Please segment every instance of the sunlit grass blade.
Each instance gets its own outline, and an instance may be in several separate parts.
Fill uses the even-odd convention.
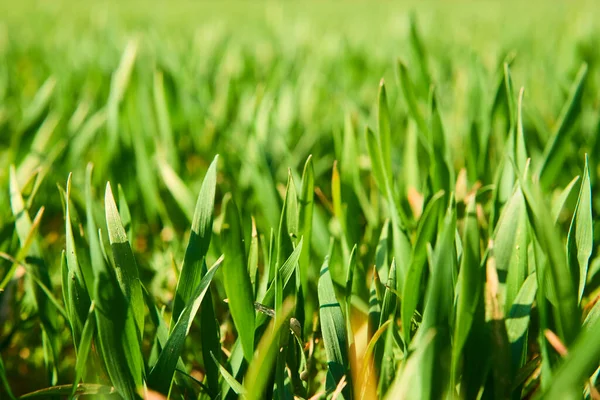
[[[212,233],[212,228],[214,212],[214,200],[216,188],[216,183],[217,165],[218,157],[215,157],[206,174],[196,203],[190,236],[177,286],[173,308],[172,321],[177,321],[183,309],[190,299],[193,292],[202,278],[202,265],[210,244]]]
[[[66,295],[64,297],[66,308],[69,314],[69,322],[71,326],[76,352],[81,339],[82,332],[90,307],[90,297],[87,287],[93,288],[93,282],[86,283],[83,272],[77,257],[77,252],[71,222],[71,203],[70,199],[71,193],[71,176],[70,174],[67,184],[65,216],[66,224],[66,264],[68,271],[68,277],[65,279],[67,286],[62,288]],[[89,271],[87,278],[92,279],[91,271]]]
[[[114,387],[98,384],[80,383],[76,388],[75,395],[76,397],[83,396],[108,396],[115,395],[116,391]],[[43,389],[24,395],[18,398],[20,399],[41,398],[46,399],[58,396],[71,396],[72,389],[72,385],[63,385],[55,386]]]
[[[392,139],[390,115],[387,98],[384,79],[382,79],[379,84],[378,103],[378,135],[383,161],[383,166],[388,177],[392,177],[392,165],[391,161],[392,145]]]
[[[284,329],[289,328],[289,319],[294,306],[292,299],[284,301],[280,314],[273,318],[266,330],[258,345],[256,354],[244,378],[244,385],[247,395],[246,400],[258,400],[264,398],[264,393],[273,371],[273,367],[276,357],[279,352],[279,345],[280,335]]]
[[[373,355],[374,350],[380,338],[387,330],[390,325],[393,321],[391,319],[384,322],[375,332],[370,339],[368,344],[362,357],[362,365],[360,374],[353,378],[357,380],[358,394],[358,399],[363,399],[368,388],[370,376],[372,372],[374,364]]]
[[[322,265],[318,288],[321,329],[328,363],[328,370],[326,387],[328,391],[333,391],[344,376],[348,382],[349,378],[347,374],[348,359],[347,352],[347,341],[344,317],[339,303],[335,295],[329,269],[329,257],[327,257]],[[343,391],[343,398],[350,398],[350,393],[349,389]]]
[[[552,206],[552,215],[555,222],[558,222],[561,212],[565,209],[566,205],[569,201],[570,198],[574,197],[575,190],[573,190],[581,177],[577,176],[572,179],[569,183],[563,190],[555,201]]]
[[[245,398],[246,391],[243,385],[236,380],[217,360],[211,352],[211,355],[215,363],[218,367],[220,372],[224,379],[231,388],[236,394],[241,396],[241,398]]]
[[[29,287],[34,293],[35,305],[38,309],[38,313],[43,329],[43,341],[48,348],[44,355],[49,381],[54,385],[57,381],[57,370],[56,359],[60,347],[58,340],[58,323],[55,312],[51,309],[48,297],[41,288],[33,285],[33,279],[29,283]],[[10,183],[9,187],[10,193],[10,202],[12,211],[15,218],[15,227],[17,235],[22,246],[27,243],[29,233],[32,232],[32,222],[26,209],[25,204],[18,183],[15,169],[12,165],[10,168]],[[32,277],[40,281],[43,286],[51,290],[51,285],[49,272],[45,263],[38,240],[34,237],[26,258],[27,262],[30,266],[29,271]]]
[[[144,314],[143,297],[137,264],[134,257],[132,249],[116,205],[110,184],[109,182],[106,187],[105,198],[105,208],[106,214],[107,230],[114,260],[114,266],[117,279],[122,292],[131,309],[136,323],[138,337],[141,341],[144,323]]]
[[[546,217],[550,214],[541,192],[540,187],[529,180],[520,178],[520,184],[526,202],[528,217],[538,240],[547,257],[550,271],[545,277],[551,280],[550,285],[556,292],[556,304],[554,310],[554,315],[557,326],[557,334],[567,346],[571,344],[577,335],[579,328],[580,313],[577,306],[577,295],[571,277],[564,247],[553,221]]]
[[[133,68],[137,55],[139,45],[137,40],[131,38],[123,52],[119,66],[114,72],[112,76],[109,96],[107,104],[107,128],[109,136],[108,149],[108,153],[111,154],[117,145],[119,129],[119,106],[124,96],[130,81]]]
[[[597,333],[600,328],[600,320],[596,320],[593,326],[581,333],[573,343],[565,360],[556,371],[548,388],[543,393],[541,398],[546,399],[552,399],[575,398],[581,396],[582,385],[598,366],[598,359],[600,359],[600,337]]]
[[[201,305],[202,301],[208,290],[213,277],[222,262],[221,258],[206,273],[195,290],[190,300],[172,329],[168,339],[155,365],[150,372],[148,379],[149,386],[163,393],[167,393],[174,375],[177,363],[183,349],[183,345],[191,327],[192,322]]]
[[[427,244],[433,241],[435,232],[440,215],[443,211],[443,203],[444,193],[441,192],[432,197],[426,206],[422,216],[419,221],[416,238],[411,255],[410,262],[402,290],[401,314],[402,320],[403,334],[405,342],[409,343],[412,335],[411,328],[412,318],[421,297],[421,285],[416,283],[421,282],[423,270],[427,261]]]
[[[240,338],[245,357],[248,362],[252,360],[254,349],[254,330],[255,318],[253,289],[247,269],[247,260],[243,237],[243,231],[237,206],[232,198],[226,205],[224,224],[222,230],[222,234],[225,246],[224,251],[223,280],[230,310],[233,320]]]
[[[443,367],[445,355],[450,350],[450,318],[452,317],[454,300],[454,289],[453,276],[457,267],[457,261],[455,241],[456,235],[456,212],[453,196],[444,219],[440,234],[434,250],[431,262],[431,275],[429,280],[421,325],[414,340],[417,347],[426,339],[422,336],[433,330],[437,333],[434,339],[434,344],[426,350],[426,358],[420,366],[421,389],[424,398],[439,398],[447,389],[449,374],[445,373]]]
[[[168,106],[165,95],[163,72],[159,71],[154,71],[153,90],[154,109],[157,117],[158,130],[160,134],[161,142],[164,147],[164,151],[167,162],[172,165],[177,165],[177,150],[169,116]]]
[[[531,311],[537,292],[537,278],[535,272],[527,277],[514,300],[514,302],[507,315],[506,324],[506,329],[511,348],[512,361],[513,371],[516,371],[524,365],[526,361],[527,351],[527,335],[530,324],[531,316]]]
[[[304,238],[304,242],[306,246],[303,251],[300,260],[301,270],[300,270],[302,286],[306,293],[308,289],[308,271],[310,264],[310,248],[312,233],[312,227],[314,200],[314,169],[312,156],[308,156],[303,171],[301,189],[298,201],[298,236]]]
[[[194,201],[192,195],[186,185],[173,169],[166,161],[159,157],[157,159],[158,169],[163,181],[182,211],[191,223],[193,220]]]
[[[590,180],[590,175],[588,157],[586,155],[584,172],[576,207],[571,223],[567,240],[567,255],[569,267],[575,283],[576,283],[578,300],[580,302],[584,292],[586,283],[589,260],[592,254],[594,240],[592,206],[592,190]]]
[[[543,157],[538,166],[537,172],[540,177],[540,181],[542,185],[546,186],[553,181],[560,169],[565,156],[565,142],[572,127],[581,110],[581,102],[584,86],[588,71],[588,65],[584,63],[580,68],[571,87],[568,97],[565,102],[560,115],[556,123],[552,132],[552,137],[549,138],[544,150]]]
[[[431,134],[425,118],[419,106],[417,97],[406,66],[402,61],[398,61],[397,66],[397,72],[400,83],[402,95],[408,108],[410,115],[414,120],[420,133],[418,137],[421,143],[430,154],[432,153],[431,144]]]
[[[292,253],[279,269],[279,274],[283,288],[285,288],[292,276],[295,270],[301,254],[303,246],[303,240],[302,238]],[[275,303],[275,281],[272,281],[264,295],[258,302],[268,307],[273,307]],[[266,316],[262,313],[256,313],[256,327],[260,326],[266,320]]]
[[[494,256],[496,263],[496,268],[506,274],[506,279],[504,292],[502,297],[505,313],[510,309],[528,273],[528,258],[527,254],[528,244],[528,228],[527,214],[525,202],[521,188],[517,186],[502,211],[495,231],[493,235],[494,245]]]
[[[81,380],[85,378],[88,367],[88,357],[92,349],[92,342],[94,337],[96,322],[94,314],[95,310],[95,306],[92,301],[80,336],[80,340],[77,344],[78,353],[77,354],[77,359],[75,367],[75,376],[73,380],[73,389],[70,396],[74,396]]]

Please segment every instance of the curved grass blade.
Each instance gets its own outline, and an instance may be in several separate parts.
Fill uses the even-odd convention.
[[[592,254],[594,238],[593,226],[592,203],[592,191],[590,181],[590,175],[588,158],[586,154],[584,172],[579,194],[574,214],[571,223],[567,240],[567,257],[569,266],[573,279],[577,284],[578,290],[577,289],[578,302],[581,302],[586,283],[589,260]]]
[[[90,298],[87,287],[93,287],[91,282],[87,284],[80,264],[78,260],[77,255],[71,222],[71,203],[70,199],[71,193],[71,175],[69,175],[65,201],[65,215],[66,225],[65,229],[66,235],[66,262],[68,277],[64,281],[67,285],[62,289],[67,292],[64,300],[69,316],[69,322],[71,326],[76,352],[78,351],[78,346],[81,340],[81,335],[90,307]]]
[[[158,169],[164,183],[184,214],[191,223],[194,219],[193,213],[194,205],[193,197],[188,188],[183,181],[166,161],[159,157],[157,160]]]
[[[302,251],[299,261],[300,280],[303,292],[305,294],[309,293],[308,282],[308,271],[310,267],[310,255],[312,235],[312,227],[314,200],[314,171],[312,158],[312,154],[308,158],[304,166],[301,189],[299,198],[298,213],[298,236],[303,239],[305,244]],[[297,240],[296,245],[297,247],[300,239]]]
[[[580,176],[577,176],[571,180],[563,190],[558,197],[552,206],[552,214],[554,222],[557,223],[559,219],[561,213],[566,206],[567,203],[571,197],[575,193],[573,190],[580,178]]]
[[[70,396],[72,391],[72,385],[59,385],[32,392],[19,397],[19,399],[42,398],[47,399],[56,396]],[[81,383],[76,388],[75,395],[76,397],[83,396],[91,396],[95,395],[102,396],[114,395],[116,392],[115,388],[99,384]]]
[[[527,212],[525,202],[521,188],[517,185],[512,195],[504,207],[499,219],[494,233],[492,237],[494,241],[494,257],[496,261],[496,268],[506,274],[504,305],[505,313],[508,313],[522,285],[528,274],[528,258],[527,254],[528,240],[528,229]]]
[[[433,196],[426,206],[422,216],[419,220],[416,239],[413,248],[410,261],[402,291],[402,297],[401,312],[403,332],[406,344],[410,342],[411,334],[411,322],[415,311],[421,297],[421,281],[423,270],[426,264],[427,258],[427,244],[433,241],[435,232],[443,207],[444,192],[440,192]]]
[[[49,273],[43,257],[41,249],[36,237],[34,237],[30,245],[29,251],[25,260],[30,267],[29,271],[32,278],[29,282],[30,288],[33,292],[35,305],[37,307],[43,330],[43,341],[44,345],[49,351],[44,353],[44,359],[48,373],[49,380],[52,384],[56,384],[58,372],[56,362],[60,346],[58,339],[58,323],[56,314],[51,308],[48,299],[48,295],[39,287],[33,286],[34,280],[39,280],[43,287],[47,288],[51,291],[51,283]],[[29,232],[32,232],[32,222],[26,209],[25,204],[18,183],[15,168],[11,165],[9,175],[10,182],[9,184],[11,209],[15,218],[15,229],[21,246],[27,244]]]
[[[581,397],[581,389],[584,382],[594,371],[598,366],[598,361],[600,358],[600,335],[597,334],[600,329],[600,320],[596,320],[590,328],[582,331],[569,349],[569,353],[564,361],[553,376],[549,386],[540,397],[546,399],[553,399],[576,398]]]
[[[529,179],[526,183],[519,173],[520,184],[525,199],[528,217],[534,232],[544,252],[547,256],[550,273],[546,274],[550,281],[550,287],[554,287],[556,294],[556,305],[553,310],[557,327],[557,333],[563,343],[568,346],[573,342],[579,330],[580,313],[578,307],[577,295],[572,280],[564,247],[554,224],[547,216],[550,214],[545,203],[539,186],[533,184]]]
[[[390,116],[384,80],[382,78],[379,84],[378,103],[378,123],[379,143],[383,159],[383,166],[388,177],[392,177],[391,156],[392,143],[391,140],[391,131]]]
[[[283,288],[285,288],[290,280],[295,270],[303,248],[303,239],[302,237],[297,246],[279,270],[279,274]],[[275,281],[272,281],[265,294],[259,302],[268,307],[272,307],[274,305],[275,297]],[[265,323],[266,317],[263,313],[258,313],[256,316],[257,320],[255,326],[257,327]]]
[[[180,315],[179,319],[173,328],[165,345],[155,365],[150,372],[148,379],[149,386],[162,393],[167,393],[169,389],[180,356],[183,349],[183,345],[191,327],[191,324],[196,315],[204,297],[208,291],[209,286],[216,271],[224,258],[220,258],[206,273],[195,290],[191,299]]]
[[[409,111],[410,115],[414,120],[420,133],[418,137],[429,154],[432,154],[431,143],[431,134],[425,118],[419,108],[418,101],[405,64],[401,61],[398,61],[397,66],[398,75],[401,87],[401,91],[404,99]]]
[[[345,322],[340,305],[335,295],[333,284],[329,270],[329,256],[327,256],[321,268],[321,272],[318,287],[318,292],[321,328],[326,354],[328,365],[328,371],[326,383],[326,388],[328,392],[334,391],[342,378],[346,377],[347,382],[349,379],[346,369],[348,365],[347,346],[347,341],[345,329]],[[342,398],[350,398],[349,386],[343,391]]]
[[[369,341],[364,354],[362,358],[363,362],[360,375],[354,378],[359,380],[358,387],[359,399],[363,399],[368,387],[371,371],[373,368],[373,352],[381,336],[385,333],[393,320],[389,319],[379,326]]]
[[[115,273],[121,290],[133,313],[136,324],[138,338],[141,341],[144,326],[144,306],[143,295],[136,262],[125,230],[115,202],[110,183],[108,183],[106,188],[105,199],[105,205],[107,228],[110,243],[113,254]]]
[[[455,240],[456,236],[456,212],[453,198],[451,198],[450,205],[445,216],[442,229],[432,257],[432,270],[427,291],[422,323],[415,338],[418,347],[424,339],[422,335],[434,329],[437,334],[432,345],[426,351],[426,361],[420,365],[420,369],[423,398],[440,398],[447,389],[448,377],[443,368],[445,355],[450,349],[450,319],[453,313],[454,289],[452,276],[455,272],[457,260]]]
[[[252,359],[254,350],[255,313],[253,305],[254,299],[252,286],[247,269],[247,263],[242,228],[237,206],[232,198],[226,204],[225,220],[222,230],[224,245],[223,281],[229,302],[229,308],[243,348],[245,358],[249,363]]]
[[[264,398],[264,393],[273,371],[273,365],[280,349],[279,342],[282,330],[289,327],[289,321],[293,308],[293,300],[287,299],[283,304],[280,314],[273,318],[266,330],[258,345],[256,354],[244,378],[244,386],[246,389],[246,400],[258,400]]]
[[[2,383],[4,390],[6,394],[9,398],[11,400],[15,400],[16,398],[13,393],[9,384],[8,379],[6,375],[6,371],[4,365],[1,355],[0,356],[0,380]]]
[[[565,156],[565,148],[564,144],[567,139],[567,136],[577,117],[581,110],[581,101],[583,93],[584,85],[588,70],[588,66],[584,63],[580,68],[571,87],[569,95],[553,130],[552,136],[548,141],[544,149],[543,157],[536,172],[540,177],[540,181],[543,186],[548,186],[554,179],[560,170]]]
[[[11,281],[16,270],[19,265],[22,264],[28,254],[31,247],[37,237],[38,231],[45,209],[44,207],[41,207],[38,212],[35,216],[33,220],[29,231],[17,254],[14,258],[12,265],[1,282],[0,283],[0,290],[3,290],[9,283]]]
[[[463,246],[463,251],[456,289],[457,293],[456,310],[456,318],[454,326],[453,346],[452,351],[451,382],[451,388],[454,388],[459,376],[459,364],[463,354],[463,348],[469,335],[481,293],[479,289],[482,285],[482,275],[480,259],[480,237],[476,212],[476,197],[475,195],[468,201],[464,225]]]
[[[531,309],[537,293],[537,277],[535,271],[525,280],[511,307],[505,322],[508,338],[511,348],[513,371],[516,371],[525,365],[527,353],[527,332],[529,328]]]
[[[75,376],[73,380],[73,388],[71,393],[71,397],[74,397],[79,386],[80,381],[85,378],[88,357],[91,350],[93,337],[94,337],[96,322],[94,314],[95,310],[95,305],[93,301],[90,306],[86,321],[84,323],[81,335],[81,339],[79,343],[77,343],[77,350],[78,348],[75,370]]]
[[[212,352],[211,351],[211,355],[220,372],[224,379],[234,392],[242,398],[245,398],[246,391],[243,385],[241,384],[221,365]]]
[[[177,321],[183,309],[189,301],[193,292],[200,282],[202,275],[201,267],[209,247],[212,233],[212,228],[214,212],[214,202],[216,187],[216,177],[218,156],[216,156],[209,168],[206,174],[199,193],[194,214],[190,236],[177,286],[173,308],[172,321]]]

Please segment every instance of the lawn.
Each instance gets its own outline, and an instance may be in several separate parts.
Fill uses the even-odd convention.
[[[0,398],[249,399],[443,399],[600,399],[600,231],[595,229],[600,203],[598,188],[600,144],[600,29],[596,2],[431,1],[397,4],[388,1],[224,2],[91,2],[29,0],[0,6]]]

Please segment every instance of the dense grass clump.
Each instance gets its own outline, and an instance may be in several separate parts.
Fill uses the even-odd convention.
[[[387,5],[314,3],[310,12],[297,4],[161,5],[107,3],[86,8],[68,1],[0,7],[0,208],[0,399],[89,396],[104,398],[280,398],[411,399],[600,398],[600,261],[596,231],[600,143],[600,53],[593,4],[506,8],[457,2],[415,6],[412,13]]]

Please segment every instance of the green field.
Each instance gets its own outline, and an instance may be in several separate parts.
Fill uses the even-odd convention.
[[[596,2],[432,1],[397,4],[387,1],[229,2],[56,2],[28,1],[0,6],[0,399],[30,398],[313,399],[600,399],[600,231],[594,228],[600,208],[600,27]]]

